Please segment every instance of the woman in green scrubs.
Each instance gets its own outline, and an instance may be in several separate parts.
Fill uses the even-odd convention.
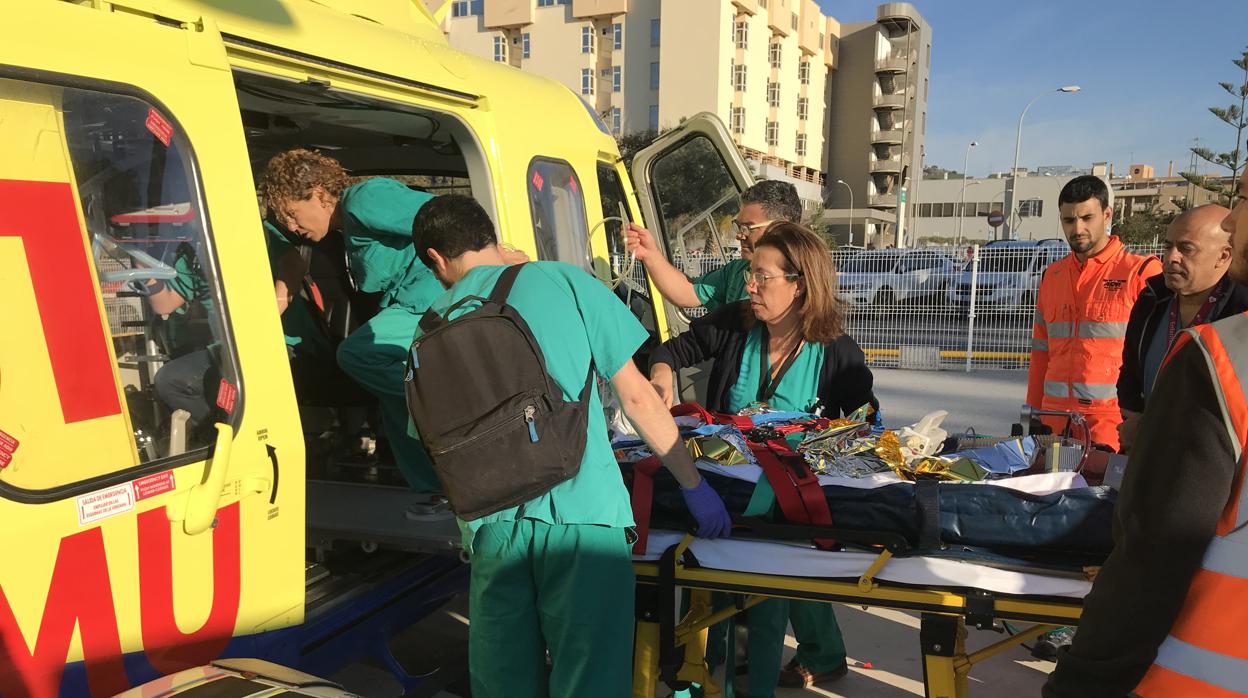
[[[733,413],[761,403],[774,410],[807,412],[835,418],[849,414],[866,403],[878,407],[872,391],[873,379],[860,347],[843,331],[843,316],[835,295],[835,272],[828,249],[817,235],[800,225],[785,222],[773,224],[756,243],[749,269],[743,274],[749,300],[721,307],[692,323],[689,331],[665,343],[652,356],[650,381],[670,405],[673,399],[673,371],[713,359],[708,381],[706,407],[712,411]],[[781,662],[790,601],[773,599],[748,610],[749,697],[760,698],[773,695],[777,684],[802,687],[839,678],[847,672],[844,643],[830,603],[792,602],[792,613],[807,622],[795,623],[801,650],[782,672]],[[723,653],[719,648],[710,648],[708,655]]]

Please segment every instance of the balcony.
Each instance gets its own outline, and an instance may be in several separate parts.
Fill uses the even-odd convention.
[[[875,108],[894,109],[903,109],[906,104],[906,95],[902,93],[894,94],[881,94],[875,95],[873,103]]]
[[[601,16],[610,16],[628,13],[628,0],[573,0],[572,7],[572,15],[577,18],[585,18]]]
[[[869,171],[872,173],[899,173],[902,167],[900,158],[889,158],[891,159],[872,160],[869,164]]]
[[[896,208],[898,201],[898,196],[895,194],[874,194],[869,196],[869,206],[875,208]]]
[[[910,62],[906,56],[902,55],[890,55],[883,58],[877,58],[875,62],[875,73],[904,73],[908,71]]]
[[[871,142],[874,144],[895,144],[899,145],[903,143],[903,134],[901,130],[882,130],[871,133]]]

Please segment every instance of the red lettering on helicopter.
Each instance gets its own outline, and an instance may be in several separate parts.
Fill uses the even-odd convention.
[[[4,591],[0,586],[0,696],[7,698],[53,698],[57,697],[75,626],[81,639],[88,685],[93,696],[109,696],[130,687],[122,662],[122,648],[102,532],[99,526],[61,539],[33,650],[23,634]],[[199,630],[185,634],[178,629],[174,614],[171,525],[164,508],[148,511],[138,517],[139,586],[143,650],[156,671],[171,672],[206,663],[220,654],[232,637],[237,620],[241,591],[239,504],[234,503],[218,511],[218,524],[213,533],[213,600],[209,616]]]
[[[46,344],[65,423],[72,423],[119,414],[120,406],[105,334],[99,311],[91,266],[84,246],[71,186],[67,183],[0,179],[0,237],[19,237],[23,242]]]

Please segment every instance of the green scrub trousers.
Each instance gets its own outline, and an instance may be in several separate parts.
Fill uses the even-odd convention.
[[[487,523],[475,532],[471,557],[469,659],[472,694],[476,698],[579,697],[631,696],[635,579],[625,529],[598,525],[557,525],[531,519]],[[548,670],[545,657],[549,649],[551,664]]]

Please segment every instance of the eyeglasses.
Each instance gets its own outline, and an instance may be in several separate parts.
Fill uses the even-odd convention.
[[[771,279],[781,278],[792,279],[802,278],[803,274],[799,273],[789,273],[778,275],[769,275],[760,271],[754,271],[746,269],[743,274],[744,282],[746,286],[753,284],[761,288]]]
[[[733,227],[736,232],[740,234],[747,235],[752,231],[758,228],[768,226],[774,222],[770,220],[756,223],[745,223],[734,219],[732,222]]]

